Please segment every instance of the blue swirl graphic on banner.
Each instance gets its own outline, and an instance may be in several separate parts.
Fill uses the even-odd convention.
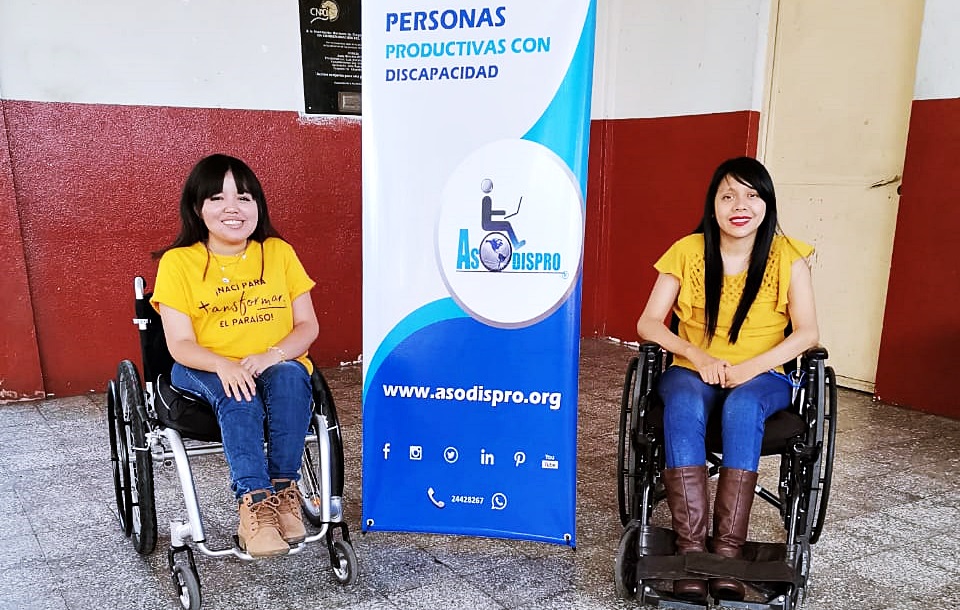
[[[593,78],[595,26],[595,4],[591,3],[576,51],[566,74],[549,106],[534,126],[522,138],[539,143],[550,149],[565,161],[579,181],[581,195],[585,207],[585,198],[588,166],[588,149],[578,139],[569,137],[571,133],[589,135],[591,112],[591,97],[582,95],[583,90],[589,91]],[[557,130],[556,125],[568,125],[569,130]]]
[[[383,361],[401,342],[421,329],[438,322],[445,320],[467,317],[466,313],[455,302],[452,298],[445,298],[427,304],[411,313],[395,326],[382,341],[370,363],[363,391],[363,399],[365,400],[370,383]]]
[[[487,326],[471,318],[448,319],[419,329],[397,344],[381,364],[368,390],[368,400],[380,403],[377,418],[364,421],[363,463],[377,471],[376,481],[363,481],[364,530],[379,529],[508,537],[575,545],[574,517],[568,508],[575,505],[576,416],[578,364],[566,350],[556,349],[556,344],[575,345],[578,333],[579,292],[553,315],[536,326],[509,330]],[[429,362],[411,359],[411,354],[434,354]]]

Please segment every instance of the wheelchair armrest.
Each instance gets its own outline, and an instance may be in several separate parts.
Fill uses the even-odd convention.
[[[657,343],[650,341],[643,341],[639,346],[639,351],[643,353],[654,351],[662,350],[662,347]]]
[[[639,350],[641,357],[641,361],[647,361],[656,360],[662,358],[665,351],[659,344],[651,341],[644,341],[639,346]]]
[[[805,351],[803,355],[805,359],[814,360],[826,360],[828,357],[828,353],[826,348],[822,346],[816,346]]]

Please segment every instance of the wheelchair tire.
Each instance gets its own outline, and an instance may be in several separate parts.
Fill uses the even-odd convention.
[[[154,552],[157,536],[157,523],[154,494],[152,458],[146,439],[148,424],[142,387],[137,369],[131,361],[125,360],[120,365],[118,374],[122,412],[126,421],[125,434],[120,437],[120,443],[123,448],[127,474],[124,478],[130,482],[125,491],[126,513],[129,517],[130,536],[136,551],[143,556]]]
[[[359,563],[354,549],[351,543],[345,540],[338,540],[331,546],[331,563],[334,576],[339,583],[343,585],[351,585],[357,582],[359,575]]]
[[[838,400],[838,388],[833,367],[827,366],[824,370],[827,393],[824,402],[824,431],[823,436],[824,452],[819,465],[819,472],[815,473],[819,478],[819,493],[816,498],[812,498],[808,511],[813,524],[810,530],[810,543],[815,544],[821,535],[826,515],[832,481],[833,466],[835,457],[836,435],[836,411]]]
[[[624,530],[621,535],[616,554],[614,568],[614,578],[616,593],[622,599],[631,600],[635,598],[640,583],[637,579],[638,541],[638,526],[634,523],[630,523]]]
[[[131,533],[131,509],[130,488],[127,445],[126,440],[126,427],[121,409],[117,381],[109,380],[106,392],[109,434],[111,467],[115,494],[115,501],[119,523],[125,537],[129,537]]]
[[[319,370],[315,369],[312,378],[313,394],[317,409],[325,419],[327,427],[327,434],[330,445],[330,464],[331,496],[342,496],[344,490],[345,472],[343,442],[338,416],[332,393],[326,380]]]
[[[632,427],[632,416],[635,411],[635,406],[633,402],[634,389],[637,379],[638,357],[633,357],[629,362],[626,371],[621,402],[619,426],[617,463],[618,467],[618,478],[617,485],[619,510],[621,525],[627,526],[631,519],[628,503],[635,493],[635,478],[631,476],[634,465],[630,463],[632,459],[632,449],[630,435]]]
[[[320,459],[319,444],[316,440],[305,443],[300,476],[298,483],[302,498],[302,510],[304,515],[311,524],[320,527],[323,523],[321,501],[322,497],[321,470],[323,466]],[[311,418],[309,429],[309,434],[318,438],[320,434],[326,434],[321,418],[315,413]]]
[[[199,577],[194,567],[174,566],[171,575],[175,591],[181,606],[185,610],[199,610],[202,604],[202,595]]]

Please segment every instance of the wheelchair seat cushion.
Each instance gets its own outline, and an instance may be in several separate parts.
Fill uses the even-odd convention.
[[[178,431],[184,436],[196,440],[216,442],[221,441],[220,430],[214,410],[210,404],[201,399],[172,386],[166,376],[161,374],[157,377],[155,408],[158,418],[163,425]]]
[[[798,437],[804,438],[806,427],[802,418],[789,409],[776,412],[766,420],[764,434],[761,446],[761,456],[780,455],[785,452],[791,440]],[[708,452],[722,454],[722,434],[719,408],[711,416],[708,422],[706,436],[706,448]],[[647,421],[653,426],[653,431],[658,438],[663,438],[663,403],[656,399],[650,409]]]

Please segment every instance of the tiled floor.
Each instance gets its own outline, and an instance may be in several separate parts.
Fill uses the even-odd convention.
[[[611,572],[620,531],[615,488],[617,418],[624,367],[635,350],[600,339],[582,342],[578,488],[578,549],[514,541],[405,534],[359,534],[360,472],[360,369],[352,367],[324,371],[334,392],[344,430],[348,469],[346,509],[362,571],[358,584],[345,588],[333,582],[323,547],[315,544],[296,556],[250,563],[197,556],[206,608],[427,608],[432,609],[475,608],[635,608],[639,605],[616,598]],[[0,406],[0,609],[177,608],[166,568],[167,522],[182,512],[179,488],[170,466],[155,466],[160,537],[157,551],[145,558],[138,556],[117,526],[109,466],[103,394]],[[960,593],[960,422],[892,407],[855,392],[841,391],[833,490],[824,536],[814,548],[811,584],[805,610],[919,610],[956,608]],[[200,458],[194,463],[211,546],[226,546],[236,526],[221,456]],[[752,539],[780,541],[783,533],[775,510],[758,502],[751,525]],[[761,470],[775,470],[776,466],[765,459]],[[668,519],[659,506],[656,519]]]

